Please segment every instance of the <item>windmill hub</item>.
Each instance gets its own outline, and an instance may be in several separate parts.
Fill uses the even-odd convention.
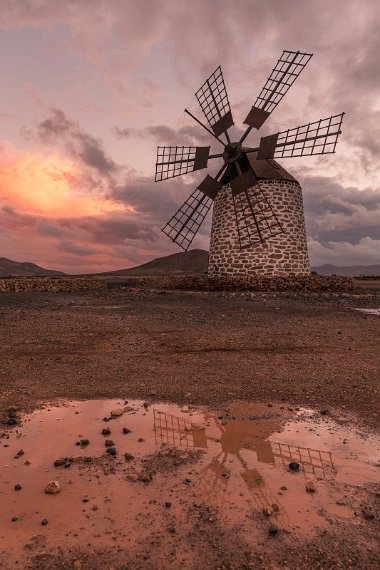
[[[242,147],[241,143],[237,142],[233,142],[226,145],[223,154],[223,158],[226,163],[232,163],[236,161],[241,157],[242,153]]]

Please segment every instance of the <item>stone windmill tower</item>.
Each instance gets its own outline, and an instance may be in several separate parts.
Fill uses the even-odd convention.
[[[277,106],[313,55],[284,50],[243,123],[248,126],[239,141],[231,142],[228,130],[234,123],[222,72],[219,66],[197,92],[196,96],[209,126],[205,125],[189,111],[184,110],[224,147],[222,153],[210,154],[210,147],[172,146],[157,147],[156,182],[206,168],[210,159],[223,158],[223,165],[214,177],[207,175],[169,221],[162,230],[166,234],[184,250],[188,249],[214,201],[211,234],[208,275],[213,276],[232,277],[251,275],[275,276],[284,275],[306,275],[310,273],[303,208],[302,191],[298,182],[273,159],[333,153],[340,133],[344,113],[261,138],[259,147],[246,147],[243,143],[253,128],[259,129]]]

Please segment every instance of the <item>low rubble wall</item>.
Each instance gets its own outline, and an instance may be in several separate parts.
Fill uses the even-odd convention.
[[[32,277],[28,278],[0,278],[0,292],[52,292],[75,291],[94,289],[101,289],[106,287],[106,283],[104,280],[76,278],[55,278],[43,277],[35,278]]]
[[[353,279],[349,277],[339,276],[331,276],[309,275],[307,276],[269,277],[249,276],[231,279],[223,278],[216,278],[204,276],[187,276],[153,277],[126,278],[125,286],[144,286],[160,288],[186,290],[223,291],[239,291],[243,290],[258,291],[303,291],[318,292],[322,291],[327,292],[349,292],[353,291],[355,287],[355,283]]]

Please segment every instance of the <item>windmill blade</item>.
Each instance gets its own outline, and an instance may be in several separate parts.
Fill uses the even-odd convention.
[[[284,50],[282,54],[271,73],[244,122],[251,127],[259,129],[271,113],[277,106],[289,89],[293,84],[311,58],[313,54],[303,53],[298,51],[296,52]]]
[[[157,148],[157,156],[155,182],[182,175],[187,173],[206,168],[210,157],[210,147],[178,146],[163,146]]]
[[[172,217],[162,230],[168,237],[186,251],[191,244],[211,206],[214,198],[221,184],[208,175]]]
[[[257,159],[296,157],[334,153],[341,129],[344,113],[333,116],[275,134],[261,139]]]
[[[284,233],[280,223],[259,183],[253,187],[233,195],[233,198],[240,249],[243,249],[264,243],[270,238]]]
[[[232,116],[231,109],[226,89],[222,72],[220,65],[195,94],[205,116],[207,121],[215,135],[219,136],[224,133],[234,124]]]

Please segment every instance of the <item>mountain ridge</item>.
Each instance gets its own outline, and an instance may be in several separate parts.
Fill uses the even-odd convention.
[[[46,269],[30,262],[17,262],[4,257],[0,257],[0,278],[5,277],[27,277],[58,276],[63,276],[68,275],[62,272],[53,270]]]

